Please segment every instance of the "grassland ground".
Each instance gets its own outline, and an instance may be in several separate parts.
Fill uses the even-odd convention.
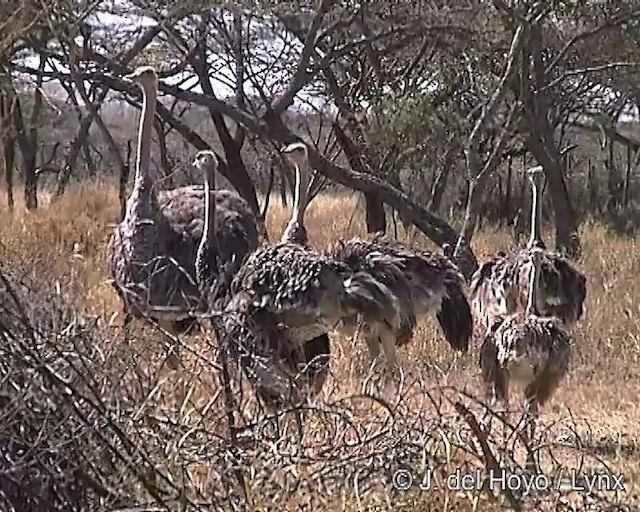
[[[485,461],[452,439],[469,427],[453,407],[460,400],[480,419],[481,407],[472,398],[485,399],[478,376],[476,339],[468,355],[455,359],[433,320],[422,321],[412,343],[398,351],[405,374],[403,393],[397,395],[375,370],[367,379],[362,370],[368,356],[363,345],[335,334],[332,338],[334,358],[330,378],[317,402],[318,416],[311,415],[305,434],[308,445],[267,446],[271,459],[260,450],[246,450],[255,472],[247,471],[247,489],[256,508],[303,510],[445,510],[498,510],[499,503],[476,491],[401,492],[394,490],[388,475],[410,450],[396,441],[400,434],[411,438],[412,456],[422,453],[439,460],[444,473],[458,467],[483,467]],[[0,205],[0,260],[6,267],[20,270],[44,288],[54,291],[70,306],[94,319],[99,333],[100,368],[110,375],[110,400],[131,412],[126,427],[132,429],[140,417],[155,422],[153,442],[164,458],[163,472],[173,475],[172,484],[189,488],[190,501],[204,503],[221,478],[211,456],[194,456],[224,424],[219,413],[213,426],[206,422],[223,408],[213,345],[205,334],[181,338],[181,369],[170,369],[164,362],[173,344],[152,328],[137,326],[127,341],[121,335],[119,300],[106,280],[104,254],[118,212],[117,189],[111,183],[88,183],[74,186],[54,205],[43,192],[39,211],[28,213],[19,204],[12,214]],[[614,236],[600,225],[588,223],[581,228],[583,253],[577,264],[588,277],[588,293],[585,314],[573,333],[573,355],[569,377],[540,416],[544,441],[554,446],[543,458],[566,468],[583,464],[582,471],[601,471],[605,466],[624,477],[625,491],[592,496],[583,491],[536,501],[535,509],[557,510],[561,506],[603,510],[606,502],[612,511],[640,506],[640,298],[638,238]],[[354,196],[320,197],[310,205],[306,220],[312,246],[322,247],[339,238],[364,234],[361,211]],[[486,229],[475,236],[472,246],[479,260],[514,244],[506,230]],[[266,225],[272,239],[279,238],[290,211],[272,199]],[[410,234],[399,228],[399,238],[414,246],[435,249],[422,235]],[[245,392],[242,420],[250,425],[255,404]],[[436,443],[441,438],[441,447],[420,451],[420,444]],[[164,423],[182,427],[163,437]],[[377,464],[358,465],[357,460],[391,459]],[[145,491],[131,483],[131,493],[143,496]],[[419,473],[417,458],[409,460],[411,470]],[[181,441],[191,428],[190,441]]]

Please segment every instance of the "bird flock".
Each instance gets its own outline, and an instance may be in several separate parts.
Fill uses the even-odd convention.
[[[475,330],[482,342],[479,351],[480,374],[491,398],[508,404],[510,387],[517,383],[523,388],[527,412],[534,418],[568,372],[571,349],[571,327],[582,317],[586,290],[586,277],[561,255],[546,250],[540,234],[542,167],[527,170],[533,191],[531,237],[526,247],[496,254],[481,265],[472,278],[469,289],[455,264],[444,254],[414,249],[380,234],[337,241],[323,250],[310,246],[303,218],[309,201],[311,176],[309,149],[303,142],[293,142],[280,151],[295,169],[296,182],[292,216],[278,243],[268,244],[260,241],[258,221],[247,203],[235,191],[215,190],[215,175],[220,161],[213,151],[199,151],[192,165],[202,173],[204,184],[157,192],[149,161],[158,82],[154,68],[144,66],[124,78],[140,87],[143,95],[134,183],[123,220],[115,229],[107,248],[108,277],[122,301],[127,323],[133,317],[148,317],[176,334],[194,326],[199,313],[210,315],[223,356],[240,367],[261,401],[272,409],[302,403],[320,392],[328,376],[331,363],[331,334],[335,330],[363,337],[372,358],[383,352],[390,375],[400,370],[396,350],[411,341],[419,317],[434,314],[448,343],[456,352],[467,352]]]

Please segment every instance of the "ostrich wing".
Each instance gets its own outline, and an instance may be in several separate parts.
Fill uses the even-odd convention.
[[[457,350],[467,351],[473,328],[473,320],[470,307],[464,292],[464,280],[456,266],[447,258],[441,255],[421,250],[411,250],[400,243],[392,240],[382,235],[376,235],[373,240],[377,250],[400,261],[402,269],[409,286],[414,316],[430,312],[435,312],[444,334],[451,347]]]
[[[506,254],[500,253],[483,264],[473,276],[471,285],[472,305],[475,314],[485,328],[513,313],[524,310],[527,303],[529,276],[531,270],[529,249],[520,249]],[[572,266],[565,258],[556,253],[544,251],[541,266],[541,279],[540,294],[536,299],[539,313],[546,316],[554,316],[570,324],[581,318],[586,297],[586,277]]]
[[[315,252],[290,243],[281,243],[252,253],[244,263],[234,279],[231,288],[233,294],[243,291],[249,294],[257,307],[261,307],[286,318],[287,323],[296,326],[305,325],[309,318],[316,318],[330,328],[341,319],[354,314],[361,314],[366,318],[382,318],[391,324],[398,323],[395,300],[387,288],[365,273],[354,273],[345,265]],[[301,321],[294,320],[297,315]]]
[[[367,273],[380,283],[384,284],[395,296],[399,308],[398,313],[400,321],[399,330],[396,334],[396,344],[401,345],[411,339],[416,322],[416,318],[411,298],[411,291],[403,271],[404,261],[394,256],[383,252],[383,248],[373,242],[357,238],[344,241],[339,241],[328,248],[325,254],[349,267],[351,271],[355,273],[360,272]],[[356,319],[349,319],[347,323],[352,322]]]

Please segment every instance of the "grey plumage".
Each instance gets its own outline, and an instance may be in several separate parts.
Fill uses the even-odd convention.
[[[531,270],[530,259],[531,249],[521,249],[505,253],[498,254],[484,263],[473,276],[471,284],[472,309],[477,322],[485,329],[489,328],[496,322],[515,312],[523,310],[527,299],[529,274]],[[586,298],[586,277],[576,269],[560,254],[544,251],[541,257],[541,271],[540,295],[536,298],[539,311],[546,316],[555,316],[570,326],[582,317],[584,302]]]
[[[541,317],[520,312],[507,318],[486,336],[480,351],[480,363],[483,379],[489,387],[489,393],[497,399],[502,400],[508,403],[510,382],[517,381],[524,387],[525,396],[529,399],[535,399],[537,404],[542,405],[549,399],[567,372],[570,358],[570,338],[560,323],[554,317]]]
[[[414,311],[417,316],[435,312],[444,334],[451,347],[456,350],[466,352],[473,327],[473,321],[469,305],[464,290],[464,278],[456,266],[445,256],[427,251],[409,249],[400,243],[387,238],[378,236],[376,240],[386,252],[402,261],[404,273],[409,283]]]
[[[368,273],[378,282],[383,283],[393,294],[396,300],[398,319],[398,329],[394,332],[392,342],[385,345],[379,335],[377,324],[369,324],[356,314],[343,320],[344,325],[352,329],[359,327],[364,336],[371,356],[375,358],[379,352],[381,344],[386,357],[389,370],[393,370],[396,364],[395,346],[404,344],[411,339],[416,322],[416,317],[413,307],[410,287],[402,269],[402,261],[382,251],[380,246],[374,242],[357,238],[346,240],[341,240],[328,247],[325,254],[332,258],[345,264],[354,272]]]
[[[258,396],[271,408],[278,409],[287,405],[300,403],[304,400],[309,384],[309,375],[306,371],[304,354],[299,344],[291,342],[285,327],[280,323],[276,314],[265,308],[256,307],[250,295],[245,293],[238,293],[231,298],[221,316],[215,318],[220,345],[226,357],[242,369]]]
[[[237,193],[226,190],[215,190],[215,176],[218,166],[217,157],[213,151],[205,150],[197,153],[193,163],[204,175],[204,185],[201,202],[202,208],[198,209],[200,221],[200,233],[194,227],[194,232],[200,235],[195,260],[195,277],[206,308],[218,299],[223,298],[230,284],[231,277],[240,267],[246,256],[256,249],[260,241],[257,220],[247,203]],[[209,201],[205,201],[208,193]]]
[[[365,272],[353,273],[348,266],[308,249],[289,243],[280,243],[273,246],[261,249],[253,253],[238,272],[232,284],[232,293],[247,292],[252,299],[254,306],[275,311],[282,315],[287,325],[294,326],[309,325],[309,322],[322,324],[331,329],[343,317],[360,312],[367,318],[377,315],[392,327],[398,324],[396,307],[385,288]]]
[[[473,323],[469,306],[464,291],[463,279],[456,267],[446,257],[425,251],[413,251],[399,242],[391,240],[383,235],[378,234],[367,240],[356,238],[337,242],[330,247],[327,252],[332,258],[345,263],[354,271],[366,271],[388,287],[394,294],[400,306],[400,328],[395,334],[395,345],[402,345],[411,340],[417,317],[429,313],[435,313],[447,340],[455,350],[467,351]],[[369,330],[365,325],[365,336],[371,336]],[[387,353],[387,357],[395,358],[394,354]]]
[[[258,393],[272,406],[304,398],[312,381],[316,378],[315,391],[321,386],[329,358],[328,331],[347,318],[360,316],[379,331],[385,340],[392,339],[400,324],[397,300],[391,291],[367,272],[355,272],[344,263],[306,247],[307,240],[303,220],[306,203],[305,191],[308,185],[308,169],[305,164],[307,147],[300,143],[287,147],[296,165],[296,195],[292,217],[280,243],[257,250],[247,258],[231,283],[231,299],[222,318],[223,338],[227,353],[238,360]]]
[[[538,412],[538,407],[548,401],[565,376],[568,370],[571,351],[570,338],[563,323],[555,317],[539,316],[536,309],[537,288],[540,282],[540,265],[544,252],[537,247],[530,251],[530,262],[531,266],[528,301],[525,310],[515,313],[496,323],[488,330],[480,352],[480,365],[483,379],[491,396],[508,404],[510,383],[519,383],[524,390],[528,414],[534,419]]]
[[[581,318],[586,297],[586,277],[561,255],[546,250],[540,234],[541,212],[541,190],[542,168],[536,167],[527,172],[531,181],[533,197],[532,207],[531,235],[527,248],[514,250],[507,253],[501,252],[481,265],[472,278],[471,287],[472,309],[477,322],[486,330],[509,315],[523,310],[527,302],[531,268],[531,251],[541,250],[539,295],[535,298],[538,311],[543,315],[556,317],[569,327]]]
[[[361,315],[366,322],[377,324],[382,332],[391,333],[398,329],[397,305],[390,291],[366,273],[353,273],[346,265],[294,244],[283,242],[260,249],[249,256],[233,280],[231,287],[232,299],[225,310],[224,319],[225,342],[228,353],[238,358],[247,375],[253,375],[255,387],[274,404],[286,399],[281,395],[282,389],[307,389],[310,375],[305,372],[309,351],[305,350],[306,343],[324,335],[342,320],[351,316]],[[250,358],[241,355],[248,352],[257,355],[259,361],[271,360],[260,366],[262,372],[258,375]],[[304,396],[303,390],[291,396]],[[276,395],[281,397],[274,403]],[[279,326],[275,330],[270,325]],[[243,352],[245,346],[251,347]],[[232,333],[241,333],[241,337]],[[329,354],[321,353],[321,357]],[[265,364],[270,370],[264,369]]]
[[[200,294],[196,281],[194,264],[202,232],[204,205],[204,191],[202,187],[187,187],[156,193],[155,182],[150,169],[150,149],[157,90],[157,76],[151,67],[140,67],[129,77],[143,89],[143,104],[138,142],[136,175],[132,192],[127,202],[124,219],[116,228],[107,247],[107,266],[108,278],[121,298],[126,314],[138,317],[146,316],[159,321],[169,321],[176,330],[185,322],[191,323],[191,313],[201,307]],[[255,219],[243,200],[222,194],[218,197],[222,218],[247,218],[247,212]],[[220,222],[221,227],[228,226],[234,223]],[[228,205],[229,209],[223,209],[222,204]],[[223,231],[220,236],[228,236]]]
[[[227,260],[238,251],[235,247],[238,242],[244,251],[243,241],[239,238],[244,237],[248,247],[258,248],[259,238],[256,217],[246,201],[237,192],[222,189],[211,191],[212,202],[215,206],[216,218],[216,236],[222,242],[228,241],[233,243],[220,246],[222,260]],[[184,236],[190,238],[197,251],[204,229],[205,194],[203,185],[192,185],[169,190],[158,191],[158,201],[162,213],[168,220],[175,230],[182,232]]]

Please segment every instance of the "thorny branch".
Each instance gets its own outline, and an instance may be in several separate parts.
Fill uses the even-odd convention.
[[[295,496],[308,501],[310,507],[332,507],[331,495],[350,496],[355,492],[364,505],[372,495],[393,497],[404,491],[393,488],[393,474],[400,468],[418,477],[429,467],[439,479],[456,472],[487,475],[490,470],[522,476],[522,467],[516,460],[500,455],[530,450],[521,436],[497,436],[501,428],[482,429],[475,418],[488,414],[500,424],[502,418],[473,394],[436,382],[434,369],[411,368],[392,394],[380,375],[370,374],[358,387],[333,379],[332,384],[341,389],[303,407],[274,416],[260,410],[231,363],[226,379],[237,424],[236,441],[228,435],[224,393],[217,383],[221,369],[208,359],[183,353],[178,372],[167,373],[162,359],[153,355],[160,347],[146,326],[132,335],[145,337],[145,343],[129,344],[94,321],[83,318],[15,272],[0,274],[0,384],[0,410],[3,414],[0,437],[0,502],[19,507],[27,500],[42,504],[42,488],[55,509],[160,507],[202,510],[224,507],[246,509],[248,496],[260,496],[260,504],[276,507]],[[584,448],[590,442],[569,417],[557,423],[547,421],[531,443],[546,454],[544,470],[547,477],[568,470],[566,452],[570,452],[605,475],[614,471]],[[538,508],[547,503],[564,504],[576,498],[573,494],[523,492],[483,488],[459,500],[477,501],[502,493],[512,508]],[[598,492],[590,497],[595,504],[624,504],[614,493]],[[301,438],[290,419],[293,412],[305,417],[305,429]],[[232,474],[237,470],[247,477],[243,485]],[[511,432],[518,428],[505,422],[503,428]]]

